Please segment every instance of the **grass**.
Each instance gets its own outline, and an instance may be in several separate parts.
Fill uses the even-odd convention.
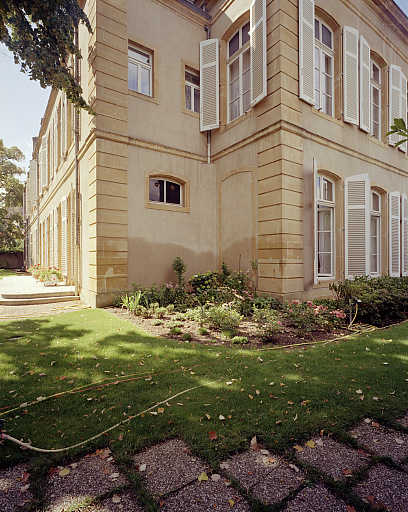
[[[15,272],[13,270],[5,269],[1,269],[0,267],[0,280],[8,276],[15,275]]]
[[[253,435],[274,451],[282,451],[310,438],[321,430],[339,436],[365,416],[391,424],[408,410],[408,323],[339,342],[302,349],[254,350],[234,346],[204,345],[159,339],[137,330],[134,326],[102,310],[84,310],[50,317],[0,323],[0,417],[5,417],[7,433],[17,439],[30,440],[33,446],[49,449],[61,448],[81,442],[163,401],[169,401],[118,427],[94,441],[62,455],[53,454],[45,459],[47,467],[108,445],[118,459],[128,456],[145,446],[172,437],[180,437],[186,440],[197,454],[215,467],[230,453],[245,449]],[[6,467],[28,458],[37,464],[42,456],[30,451],[22,451],[13,443],[7,441],[0,446],[0,466]],[[217,440],[209,440],[211,430],[217,433]],[[174,395],[189,389],[186,393],[171,399]]]

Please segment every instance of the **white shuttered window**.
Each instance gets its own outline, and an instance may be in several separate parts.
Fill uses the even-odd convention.
[[[401,272],[401,258],[400,243],[401,239],[400,220],[400,199],[401,195],[400,192],[393,192],[389,194],[389,274],[395,277],[399,277]]]
[[[63,197],[61,204],[61,231],[60,235],[61,237],[61,268],[62,274],[66,277],[68,273],[68,220],[67,215],[68,217],[67,206],[67,197]]]
[[[406,193],[401,193],[401,268],[401,273],[404,277],[408,275],[408,201]]]
[[[332,30],[324,23],[320,19],[315,19],[315,26],[314,67],[315,107],[319,110],[333,117],[334,105],[334,42]]]
[[[254,0],[251,5],[250,14],[250,41],[251,73],[251,106],[253,106],[263,99],[267,94],[267,80],[266,57],[267,53],[266,46],[266,0]]]
[[[315,68],[314,57],[315,53],[314,46],[315,40],[314,25],[314,0],[299,0],[299,95],[301,99],[313,105],[315,104],[315,93],[314,72]]]
[[[211,39],[200,42],[200,131],[210,130],[219,127],[219,43],[218,39]]]
[[[315,217],[316,221],[315,230],[316,261],[315,265],[316,267],[315,271],[318,278],[334,276],[334,231],[335,185],[331,180],[321,174],[317,174],[315,187],[316,207]]]
[[[391,65],[389,68],[389,127],[394,123],[394,118],[401,118],[401,76],[402,72],[400,66]],[[394,145],[398,142],[399,138],[398,134],[393,134],[388,137],[389,144]]]
[[[370,47],[366,40],[360,35],[360,129],[370,134],[371,125],[370,127],[370,116],[371,112],[370,103],[370,84],[371,72],[370,66],[371,62],[370,57]]]
[[[357,30],[351,27],[345,27],[343,29],[343,71],[344,75],[343,82],[344,106],[344,121],[353,124],[359,124],[359,66],[359,35]]]

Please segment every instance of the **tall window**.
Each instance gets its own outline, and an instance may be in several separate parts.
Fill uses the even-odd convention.
[[[251,102],[251,80],[250,37],[249,33],[250,27],[249,21],[239,29],[228,42],[228,58],[227,62],[228,74],[228,122],[232,121],[245,113],[250,108]]]
[[[128,87],[132,90],[148,96],[152,96],[152,54],[138,49],[134,47],[129,46],[128,51]]]
[[[316,187],[317,197],[317,211],[316,215],[317,221],[317,267],[318,277],[329,277],[334,275],[334,183],[322,175],[318,175]]]
[[[333,38],[333,33],[331,29],[320,20],[316,18],[315,21],[315,108],[329,115],[333,116],[333,104],[334,92],[333,71],[334,61]]]
[[[371,135],[377,139],[381,139],[381,70],[379,66],[373,61],[371,61]]]
[[[200,109],[200,78],[195,74],[186,70],[185,73],[185,103],[186,109],[195,112],[199,113]]]
[[[149,201],[154,202],[171,204],[183,206],[183,186],[178,183],[164,179],[154,178],[149,178]]]
[[[380,229],[381,207],[380,195],[372,190],[371,197],[371,215],[370,219],[371,255],[370,262],[371,267],[370,272],[372,274],[380,274]]]

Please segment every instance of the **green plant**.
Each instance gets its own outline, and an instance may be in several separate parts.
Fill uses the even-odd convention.
[[[164,318],[166,315],[168,311],[169,310],[165,307],[160,307],[155,310],[155,316],[159,319]]]
[[[217,287],[218,274],[212,271],[208,271],[204,273],[199,273],[193,276],[189,279],[189,283],[192,287],[194,294],[201,294],[206,291],[213,289]]]
[[[58,281],[62,281],[63,277],[62,273],[58,268],[54,267],[44,267],[39,269],[38,275],[38,279],[41,283],[42,282],[49,280],[52,275],[54,275],[57,277]]]
[[[182,327],[183,325],[183,323],[179,321],[175,321],[171,320],[167,322],[166,321],[165,327],[169,328],[169,329],[177,327]]]
[[[199,327],[198,330],[198,334],[203,336],[208,334],[209,332],[206,328],[202,327]]]
[[[231,343],[234,344],[248,344],[249,342],[248,338],[244,336],[235,336],[231,339]]]
[[[170,334],[175,335],[179,335],[183,332],[182,331],[179,327],[172,327],[170,330]]]
[[[209,324],[218,329],[222,331],[229,331],[232,335],[236,332],[240,324],[242,317],[235,309],[228,307],[228,305],[218,305],[216,306],[212,306],[207,310],[206,315],[207,320]]]
[[[255,321],[257,328],[257,333],[260,337],[262,341],[267,341],[271,340],[275,336],[282,330],[282,324],[279,313],[275,310],[266,308],[260,309],[254,309],[253,320]]]
[[[172,267],[177,277],[178,283],[179,288],[184,291],[185,287],[185,283],[184,274],[186,270],[186,265],[184,261],[179,257],[177,257],[173,260]]]
[[[287,317],[293,326],[297,331],[301,335],[307,332],[319,330],[330,331],[337,327],[339,327],[344,323],[346,316],[342,309],[330,309],[323,305],[317,305],[312,301],[308,300],[303,303],[297,299],[286,305],[286,313]]]
[[[192,335],[189,333],[185,333],[184,335],[183,333],[182,339],[185,341],[190,341],[192,339]]]
[[[157,319],[153,321],[152,320],[152,325],[154,326],[158,326],[163,324],[163,322],[161,320]]]

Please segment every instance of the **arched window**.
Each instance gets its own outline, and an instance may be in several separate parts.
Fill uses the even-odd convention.
[[[316,186],[316,219],[317,223],[316,227],[317,277],[332,277],[334,274],[334,218],[335,196],[335,187],[334,182],[322,174],[318,174]]]

